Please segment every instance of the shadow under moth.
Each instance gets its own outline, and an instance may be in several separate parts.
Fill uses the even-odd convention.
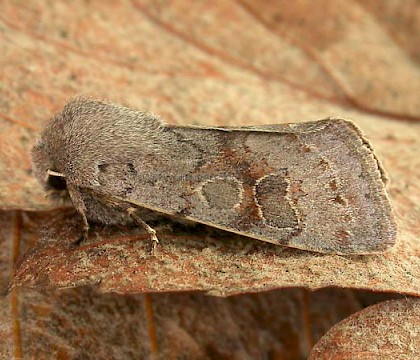
[[[164,124],[154,115],[105,102],[84,98],[75,98],[67,103],[62,111],[54,116],[47,125],[32,152],[34,172],[47,191],[59,197],[69,197],[82,217],[84,225],[83,234],[87,236],[90,222],[109,224],[136,222],[145,228],[156,243],[157,239],[154,231],[144,220],[143,214],[153,212],[189,220],[267,242],[316,252],[340,254],[366,254],[383,251],[394,244],[396,235],[396,224],[385,189],[386,177],[369,143],[352,122],[340,119],[329,119],[304,123],[238,127],[173,126]]]

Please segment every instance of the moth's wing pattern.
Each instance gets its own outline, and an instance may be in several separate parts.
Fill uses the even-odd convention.
[[[317,122],[237,128],[167,127],[166,131],[173,139],[167,149],[169,156],[155,162],[138,158],[107,167],[99,182],[107,193],[113,193],[120,200],[167,214],[184,217],[191,220],[272,243],[325,253],[361,254],[382,251],[394,243],[396,226],[385,190],[380,168],[372,150],[352,123],[342,120],[325,120]]]

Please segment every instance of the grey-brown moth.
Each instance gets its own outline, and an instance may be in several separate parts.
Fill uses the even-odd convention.
[[[62,111],[51,118],[32,152],[34,173],[46,190],[60,196],[69,196],[84,221],[84,232],[88,231],[90,221],[108,224],[127,223],[133,220],[145,227],[157,242],[155,232],[144,220],[143,213],[154,212],[190,220],[267,242],[316,252],[342,254],[366,254],[383,251],[395,243],[396,225],[385,189],[385,175],[369,143],[352,122],[340,119],[329,119],[304,123],[240,127],[165,126],[155,115],[102,101],[84,98],[75,98],[67,103]]]

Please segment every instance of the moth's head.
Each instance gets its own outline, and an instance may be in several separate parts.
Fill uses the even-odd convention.
[[[92,172],[90,166],[96,162],[89,160],[98,158],[101,154],[96,142],[94,142],[97,129],[101,129],[105,123],[106,113],[102,108],[106,105],[83,97],[76,97],[69,100],[62,110],[54,115],[46,125],[31,153],[32,157],[33,173],[45,190],[47,195],[57,199],[69,199],[68,189],[71,184],[78,184],[84,180],[89,184],[93,182],[89,176],[84,176],[84,169],[90,176]],[[111,119],[112,124],[116,119]],[[107,137],[106,142],[110,142]],[[108,134],[109,130],[104,132]]]
[[[38,181],[40,182],[46,192],[46,196],[50,197],[54,200],[65,201],[69,199],[69,197],[66,178],[52,155],[47,143],[46,143],[42,137],[33,148],[31,152],[32,158],[33,172]]]

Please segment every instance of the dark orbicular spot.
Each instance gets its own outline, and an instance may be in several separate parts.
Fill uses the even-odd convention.
[[[105,172],[106,172],[108,165],[109,164],[102,163],[97,165],[99,166],[98,167],[99,171],[104,173]]]
[[[338,189],[338,185],[337,180],[334,179],[330,181],[329,184],[330,188],[334,191],[337,191]]]
[[[231,209],[235,207],[240,205],[242,193],[242,186],[236,179],[232,178],[215,178],[208,181],[202,185],[201,192],[202,195],[205,199],[210,207],[214,208],[225,209]]]
[[[347,205],[347,201],[343,196],[338,194],[339,195],[336,195],[333,199],[333,201],[341,205]]]
[[[127,167],[130,174],[136,175],[137,173],[137,172],[133,163],[127,163]]]
[[[290,202],[287,196],[288,188],[288,181],[283,175],[275,174],[270,174],[259,180],[256,185],[255,192],[256,201],[260,208],[261,214],[265,223],[270,226],[280,228],[285,228],[287,227],[292,228],[298,225],[297,215]]]

